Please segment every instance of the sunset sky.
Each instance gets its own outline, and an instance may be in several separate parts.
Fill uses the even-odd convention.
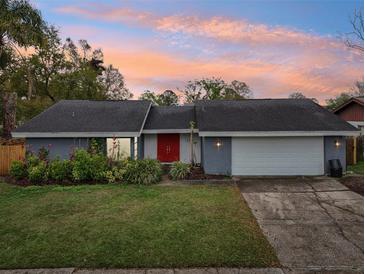
[[[40,10],[47,21],[59,28],[63,38],[70,37],[74,40],[87,39],[93,47],[101,47],[104,52],[106,64],[113,64],[124,75],[127,87],[137,96],[146,89],[159,92],[169,89],[183,88],[187,81],[211,76],[220,77],[227,81],[238,80],[246,82],[252,90],[255,98],[271,98],[287,97],[292,91],[300,91],[309,97],[315,97],[322,101],[352,87],[355,81],[363,79],[363,56],[345,47],[339,36],[351,31],[349,20],[355,8],[363,10],[363,1],[206,1],[188,0],[182,1],[63,1],[33,0],[32,3]]]

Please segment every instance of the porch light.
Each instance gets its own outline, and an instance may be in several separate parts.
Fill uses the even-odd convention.
[[[218,149],[223,145],[221,141],[219,139],[215,142],[217,143],[215,144]]]
[[[335,147],[338,148],[341,146],[341,142],[337,139],[335,141]]]

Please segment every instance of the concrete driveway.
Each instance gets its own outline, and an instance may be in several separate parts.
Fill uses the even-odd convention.
[[[363,268],[363,197],[351,191],[334,179],[324,177],[312,178],[286,178],[240,179],[238,184],[242,194],[258,221],[264,233],[276,251],[279,259],[288,272],[299,273],[345,273],[362,272]]]

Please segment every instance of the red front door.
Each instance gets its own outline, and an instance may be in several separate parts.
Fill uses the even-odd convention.
[[[157,157],[160,162],[170,162],[179,161],[180,157],[180,141],[179,134],[158,134],[157,141]]]

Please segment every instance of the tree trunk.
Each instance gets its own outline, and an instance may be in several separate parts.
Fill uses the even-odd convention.
[[[194,155],[194,150],[193,135],[193,127],[191,128],[190,137],[190,161],[192,166],[196,165],[195,164]]]
[[[46,78],[45,88],[46,94],[53,102],[55,102],[55,98],[49,93],[49,88],[48,90],[49,86],[49,80],[50,79]]]
[[[32,95],[33,91],[33,81],[32,72],[30,68],[28,66],[27,70],[28,78],[28,89],[27,96],[28,100],[31,100]]]
[[[16,92],[10,93],[5,92],[3,96],[3,137],[7,139],[11,139],[11,131],[15,129],[16,123],[16,108],[17,96]]]

